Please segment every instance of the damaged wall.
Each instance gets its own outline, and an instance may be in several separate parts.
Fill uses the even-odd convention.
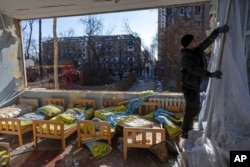
[[[66,104],[70,104],[70,101],[75,98],[82,99],[86,98],[87,99],[94,99],[96,100],[97,108],[101,108],[103,104],[103,100],[104,98],[117,99],[125,99],[125,101],[135,99],[139,97],[139,95],[143,92],[139,91],[135,91],[131,92],[127,91],[126,92],[122,91],[89,91],[69,90],[51,90],[41,89],[37,88],[39,89],[27,90],[20,95],[20,98],[37,99],[38,99],[39,105],[39,106],[43,106],[44,104],[44,98],[50,97],[55,98],[64,98],[66,102]],[[163,104],[166,102],[165,99],[183,99],[183,95],[182,93],[170,92],[156,92],[150,97],[154,97],[157,98],[153,101],[157,101],[162,103]]]
[[[24,77],[23,64],[21,38],[19,21],[7,16],[0,13],[0,72],[0,81],[1,79],[0,86],[0,107],[4,105],[7,101],[17,94],[17,91],[22,89],[24,85]]]

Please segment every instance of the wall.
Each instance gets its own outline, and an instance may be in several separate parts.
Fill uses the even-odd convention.
[[[18,90],[22,89],[24,84],[23,79],[24,81],[23,74],[23,69],[19,67],[23,67],[22,51],[20,33],[17,33],[21,31],[20,30],[19,22],[16,20],[7,16],[0,14],[0,82],[0,107],[6,103],[8,99],[9,99],[16,94]]]
[[[35,89],[33,90],[29,90],[24,92],[20,97],[21,98],[35,98],[39,100],[39,106],[40,106],[44,105],[43,100],[43,98],[48,97],[52,97],[56,98],[56,97],[65,99],[67,104],[69,104],[71,99],[78,98],[82,98],[95,99],[97,103],[97,108],[101,108],[103,103],[103,98],[124,99],[129,100],[137,98],[141,92],[131,92],[125,91],[127,92],[117,91],[79,91],[71,90],[73,91],[67,90],[49,90],[39,89]],[[168,93],[170,92],[162,93],[158,93],[156,91],[152,97],[156,97],[175,98],[183,98],[181,93]]]

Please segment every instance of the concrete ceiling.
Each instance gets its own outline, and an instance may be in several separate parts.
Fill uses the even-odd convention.
[[[0,0],[0,12],[11,17],[22,20],[28,19],[47,18],[56,17],[75,16],[80,15],[113,12],[124,11],[146,9],[155,8],[167,6],[183,5],[188,4],[204,2],[210,2],[210,0]]]

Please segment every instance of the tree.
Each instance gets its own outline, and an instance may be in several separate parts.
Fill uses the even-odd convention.
[[[23,37],[24,45],[25,55],[25,59],[29,59],[33,57],[34,57],[38,56],[36,55],[37,53],[37,49],[36,40],[32,38],[33,32],[33,30],[34,24],[36,20],[24,20],[26,21],[22,21],[22,27]]]
[[[79,68],[79,63],[82,63],[83,59],[82,58],[82,52],[84,48],[83,44],[84,44],[85,41],[84,38],[78,38],[77,36],[78,41],[73,41],[74,37],[74,30],[70,28],[71,29],[69,29],[63,33],[61,31],[58,45],[58,54],[59,54],[61,59],[60,62],[62,64],[66,64],[73,65],[76,67],[74,68]]]
[[[105,42],[99,42],[101,43],[99,48],[96,47],[96,37],[101,34],[104,27],[102,22],[101,19],[100,19],[93,15],[89,15],[82,18],[80,20],[85,27],[85,31],[87,38],[87,46],[89,63],[90,67],[95,67],[95,66],[99,67],[99,61],[101,54],[102,54],[105,47],[105,45],[104,47]]]
[[[53,18],[53,38],[54,54],[54,81],[55,89],[59,89],[58,76],[58,45],[57,34],[56,29],[57,31],[57,18]]]
[[[141,53],[141,57],[140,62],[142,66],[145,65],[146,61],[147,62],[151,63],[154,62],[152,53],[155,52],[151,49],[153,48],[149,49],[144,43],[140,44],[142,45],[143,51]],[[124,23],[124,29],[125,33],[131,34],[136,37],[139,37],[139,34],[131,29],[131,28],[128,22],[126,20]],[[152,52],[149,51],[151,50]],[[154,46],[156,46],[155,44]]]
[[[101,19],[93,15],[89,15],[84,17],[80,19],[83,25],[87,40],[87,47],[88,61],[84,66],[84,70],[85,78],[88,78],[94,84],[100,84],[108,78],[108,74],[107,71],[103,71],[101,68],[100,58],[105,54],[106,43],[105,39],[101,35],[104,27]],[[107,32],[111,34],[112,31]]]

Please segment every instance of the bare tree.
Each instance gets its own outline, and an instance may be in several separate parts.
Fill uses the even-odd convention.
[[[101,34],[104,27],[101,19],[94,15],[90,15],[82,18],[80,20],[83,25],[87,40],[87,46],[88,62],[84,64],[85,70],[84,68],[85,78],[87,77],[85,76],[89,76],[89,79],[92,77],[93,82],[97,84],[102,82],[102,78],[106,75],[105,71],[101,70],[100,58],[105,54],[106,43],[105,40]]]
[[[96,41],[97,43],[96,37],[101,34],[104,27],[102,22],[101,19],[100,19],[93,15],[89,15],[80,19],[85,29],[85,32],[87,36],[88,45],[87,46],[89,57],[88,56],[90,66],[93,67],[97,66],[98,67],[100,57],[103,52],[104,48],[104,42],[101,46],[100,44],[100,48],[96,48]]]
[[[60,33],[60,37],[73,37],[75,33],[74,29],[70,28],[70,29],[67,30],[69,31],[61,32]]]
[[[151,53],[149,48],[142,42],[142,44],[141,44],[144,51],[141,53],[144,60],[144,61],[152,63],[153,61],[152,53]],[[124,21],[124,25],[123,29],[124,27],[124,32],[129,33],[127,34],[131,34],[136,37],[139,37],[139,34],[131,29],[131,28],[128,22],[126,21]],[[141,62],[143,61],[141,60],[140,60]]]
[[[32,39],[33,31],[34,24],[36,20],[26,20],[22,22],[22,26],[23,38],[24,38],[23,40],[25,44],[24,43],[25,53],[25,59],[28,59],[36,55],[31,55],[32,52],[34,54],[37,48],[35,42],[36,44],[36,40]]]
[[[110,25],[107,29],[108,30],[104,30],[103,21],[103,20],[96,15],[90,15],[80,19],[81,23],[83,24],[83,28],[86,35],[87,47],[86,46],[87,52],[87,62],[84,62],[83,69],[84,75],[86,79],[85,78],[85,82],[86,84],[102,84],[111,83],[114,78],[112,77],[116,74],[113,73],[119,69],[118,64],[117,64],[112,61],[114,57],[118,56],[116,55],[115,55],[113,51],[109,51],[109,50],[114,43],[114,45],[118,44],[122,48],[121,43],[116,41],[113,43],[109,41],[108,42],[108,38],[112,33],[114,29],[114,26]],[[119,59],[119,64],[121,67],[121,56]],[[105,62],[104,62],[100,60],[104,60],[105,58]],[[87,83],[87,79],[89,82]],[[118,36],[117,39],[119,38]]]
[[[80,61],[82,61],[82,51],[84,47],[84,46],[81,45],[85,42],[84,38],[81,38],[77,37],[78,41],[76,44],[76,42],[72,42],[72,38],[74,38],[74,30],[70,28],[69,30],[64,32],[63,34],[61,31],[58,45],[58,52],[61,58],[60,63],[65,64],[73,65],[76,67],[74,68],[79,68],[80,64],[79,66]]]

